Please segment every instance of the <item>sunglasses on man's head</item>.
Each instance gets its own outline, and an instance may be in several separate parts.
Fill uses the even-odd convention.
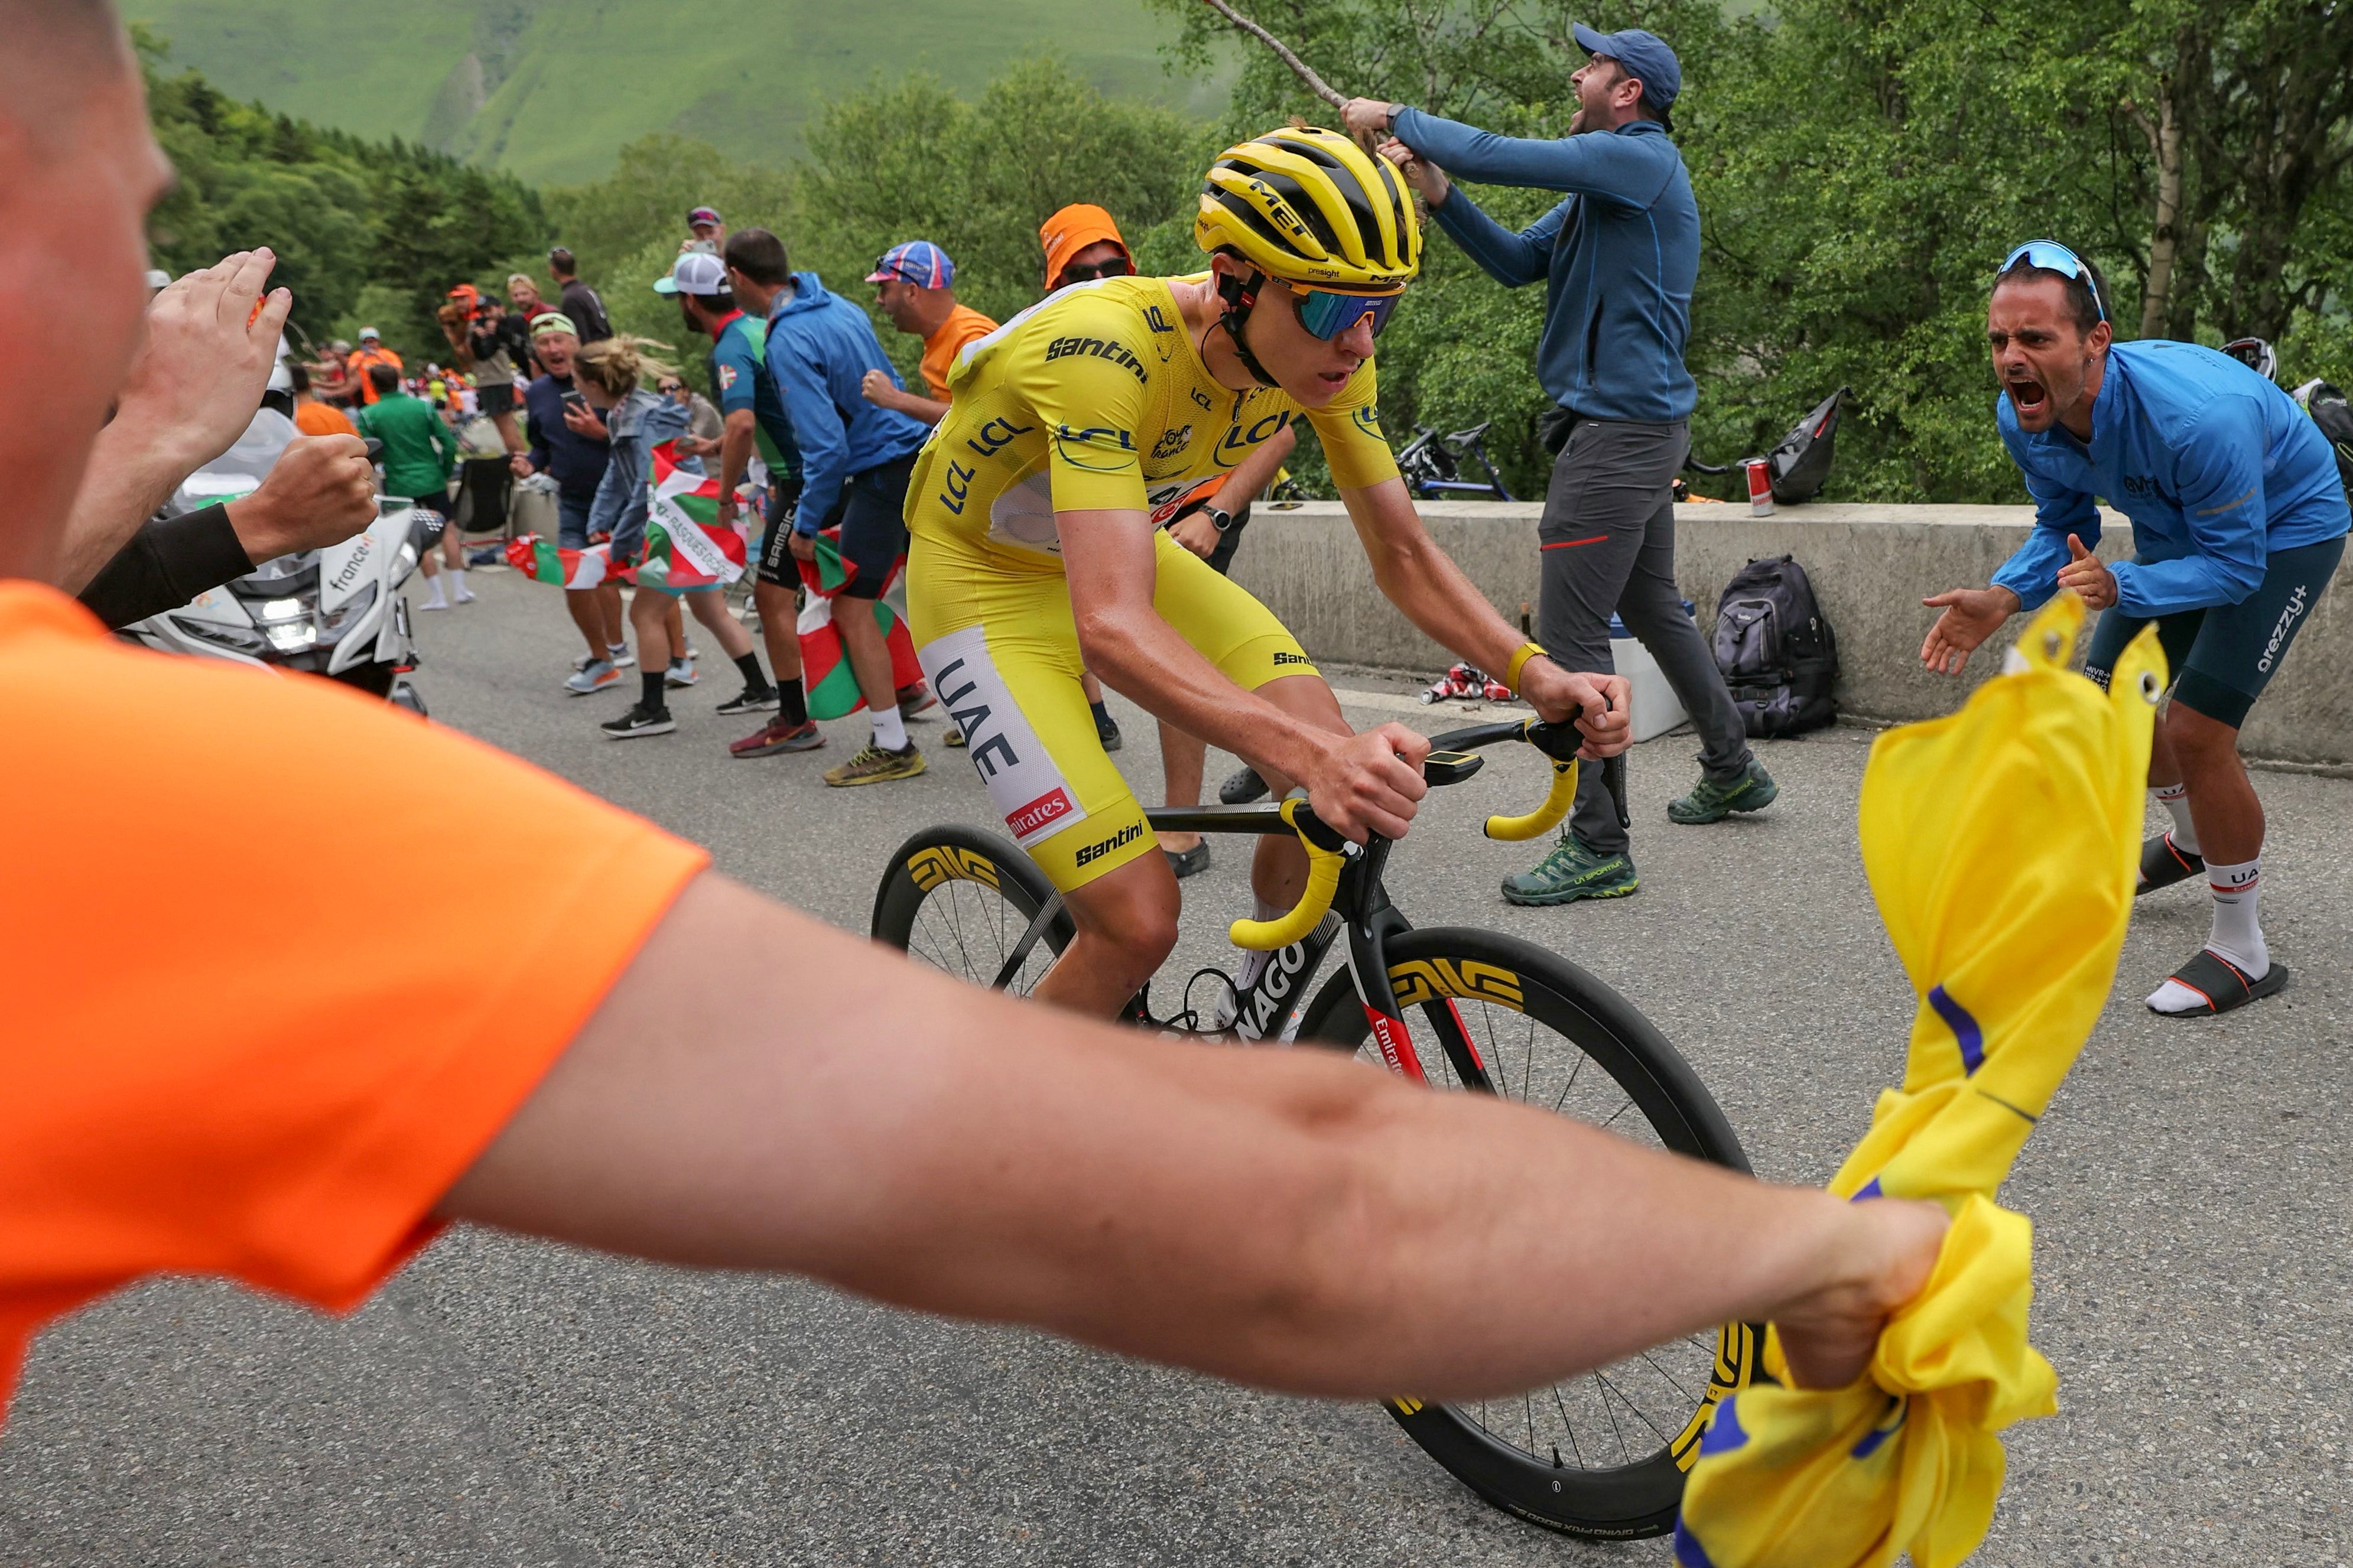
[[[1301,324],[1315,338],[1328,342],[1352,328],[1360,320],[1369,321],[1371,332],[1377,337],[1403,294],[1368,296],[1292,287]]]
[[[1131,276],[1135,272],[1133,262],[1125,257],[1116,257],[1096,264],[1073,264],[1065,268],[1060,276],[1063,284],[1089,281],[1103,278]]]
[[[2081,278],[2091,293],[2100,321],[2106,322],[2104,299],[2088,266],[2069,248],[2053,241],[2039,240],[2021,244],[2010,252],[1996,273],[1998,279],[2005,274],[2023,258],[2030,266],[2057,273],[2071,279]]]

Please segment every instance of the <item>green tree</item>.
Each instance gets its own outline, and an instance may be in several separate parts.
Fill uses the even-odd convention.
[[[956,261],[959,297],[999,320],[1037,300],[1044,279],[1038,228],[1053,211],[1076,201],[1102,205],[1132,237],[1187,209],[1200,167],[1198,127],[1166,110],[1108,99],[1051,56],[1016,66],[972,104],[956,98],[934,78],[914,75],[896,84],[873,83],[827,107],[809,133],[799,233],[786,240],[824,271],[829,286],[862,295],[860,279],[882,251],[906,239],[928,238],[943,246]]]
[[[157,141],[175,165],[180,184],[153,215],[149,242],[158,264],[176,274],[212,263],[227,252],[267,245],[280,256],[275,280],[294,290],[293,329],[312,340],[349,331],[364,304],[373,316],[396,300],[397,309],[373,321],[403,356],[446,357],[447,349],[433,315],[448,288],[462,280],[494,283],[503,276],[500,264],[543,244],[548,228],[536,193],[515,180],[402,142],[371,142],[227,99],[193,71],[164,76],[169,47],[152,34],[135,28]]]

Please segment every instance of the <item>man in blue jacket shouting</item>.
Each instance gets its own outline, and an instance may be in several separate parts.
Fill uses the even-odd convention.
[[[2127,641],[2155,620],[2175,685],[2151,754],[2150,785],[2175,826],[2143,848],[2141,892],[2203,874],[2211,891],[2212,922],[2208,944],[2147,999],[2151,1009],[2166,1015],[2218,1015],[2281,989],[2287,974],[2270,956],[2256,917],[2263,812],[2237,753],[2238,731],[2332,578],[2352,519],[2333,454],[2319,428],[2273,383],[2227,354],[2170,340],[2113,343],[2107,288],[2089,264],[2056,242],[2032,241],[2012,251],[1997,275],[1988,314],[2000,432],[2037,507],[2036,527],[1985,588],[1949,591],[1924,601],[1941,611],[1921,650],[1928,668],[1957,674],[1974,648],[2018,610],[2035,608],[2065,586],[2103,612],[2086,655],[2085,672],[2104,684]],[[2095,496],[2131,521],[2136,559],[2110,569],[2092,555],[2102,528]]]
[[[1571,424],[1550,479],[1542,521],[1538,640],[1570,670],[1614,673],[1608,623],[1613,611],[1653,656],[1700,732],[1703,775],[1692,793],[1668,806],[1671,821],[1696,826],[1768,805],[1777,785],[1752,756],[1736,707],[1674,584],[1672,481],[1685,457],[1696,387],[1683,363],[1701,234],[1695,200],[1679,153],[1668,137],[1671,107],[1681,89],[1680,64],[1662,39],[1637,28],[1607,35],[1577,25],[1574,37],[1592,58],[1571,77],[1580,104],[1562,139],[1513,139],[1483,132],[1404,105],[1354,100],[1342,110],[1350,132],[1393,135],[1383,150],[1418,188],[1440,227],[1505,287],[1547,282],[1546,317],[1536,356],[1540,383]],[[1595,767],[1581,779],[1577,807],[1558,843],[1533,870],[1504,879],[1504,897],[1515,904],[1553,904],[1634,893],[1639,884],[1627,836]],[[1567,198],[1526,230],[1511,234],[1451,184],[1443,170],[1470,180],[1566,192]]]
[[[902,413],[869,402],[860,390],[866,373],[879,369],[901,384],[862,308],[827,291],[815,271],[788,272],[771,304],[765,343],[767,363],[800,452],[801,489],[793,518],[792,552],[800,559],[813,559],[817,534],[838,524],[840,556],[855,572],[837,598],[834,623],[871,718],[873,741],[823,777],[830,785],[848,786],[913,777],[925,771],[925,758],[908,735],[894,684],[888,644],[871,610],[908,542],[903,504],[914,458],[932,428]],[[775,270],[786,271],[780,244]]]

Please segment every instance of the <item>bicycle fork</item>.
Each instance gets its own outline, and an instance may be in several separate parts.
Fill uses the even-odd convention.
[[[1388,940],[1413,929],[1388,898],[1380,875],[1392,845],[1377,835],[1369,837],[1363,858],[1344,870],[1335,907],[1345,911],[1347,960],[1355,987],[1382,1061],[1391,1071],[1413,1083],[1428,1084],[1429,1079],[1392,984],[1387,955]],[[1467,1089],[1493,1092],[1484,1064],[1451,996],[1424,1001],[1422,1007],[1455,1074]]]

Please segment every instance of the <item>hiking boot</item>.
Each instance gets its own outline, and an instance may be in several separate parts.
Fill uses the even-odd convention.
[[[1771,804],[1778,795],[1778,785],[1752,755],[1740,773],[1725,780],[1704,773],[1690,794],[1671,802],[1666,809],[1669,819],[1678,825],[1702,825],[1716,822],[1732,814],[1757,811]]]
[[[920,679],[908,686],[898,689],[895,697],[902,719],[913,717],[935,706],[937,701],[925,681]]]
[[[1501,888],[1507,902],[1523,906],[1548,906],[1583,900],[1623,897],[1636,892],[1640,882],[1630,857],[1622,851],[1603,856],[1573,834],[1564,834],[1550,853],[1531,870],[1504,879]]]
[[[796,724],[778,719],[768,723],[760,730],[730,744],[731,756],[741,758],[757,758],[783,752],[809,751],[822,747],[826,742],[824,735],[813,720]]]
[[[965,749],[967,743],[960,727],[951,719],[948,729],[945,732],[944,743],[949,748]]]
[[[830,786],[844,787],[911,778],[924,773],[927,763],[924,755],[913,742],[902,751],[888,751],[871,742],[846,763],[824,773],[824,782]]]
[[[600,731],[607,739],[619,740],[671,733],[675,728],[674,721],[667,709],[649,709],[641,702],[618,718],[600,724]]]

